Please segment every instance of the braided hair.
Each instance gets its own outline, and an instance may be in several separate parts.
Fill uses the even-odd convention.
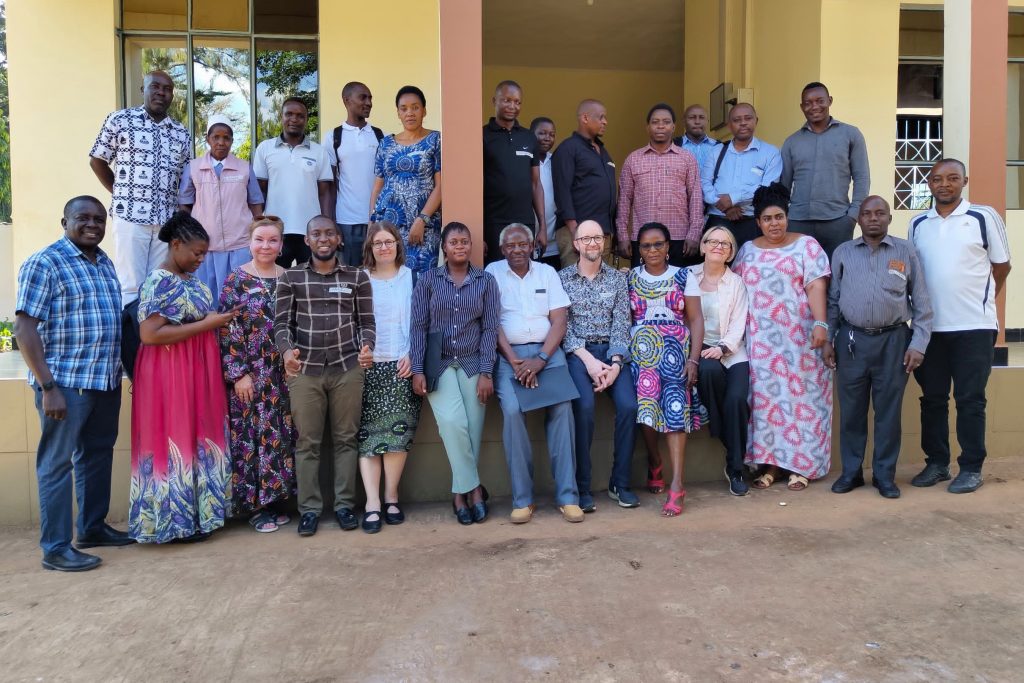
[[[209,236],[199,221],[186,211],[177,211],[163,224],[158,234],[158,240],[169,244],[172,240],[176,239],[183,243],[188,243],[198,239],[205,242],[209,242]]]
[[[754,212],[755,218],[759,218],[764,210],[771,207],[778,207],[788,214],[790,199],[790,192],[784,185],[778,182],[774,182],[767,186],[758,187],[754,194],[753,201]]]

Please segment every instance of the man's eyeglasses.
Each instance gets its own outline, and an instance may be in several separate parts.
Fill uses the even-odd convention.
[[[395,247],[398,241],[391,239],[390,240],[376,241],[371,242],[372,247],[375,249],[389,249]]]
[[[640,250],[647,251],[655,250],[659,251],[665,248],[668,242],[662,241],[656,241],[658,242],[646,243],[640,243],[639,246]]]
[[[578,242],[584,245],[588,245],[602,244],[605,238],[604,235],[600,235],[596,236],[589,236],[577,237],[574,241]]]
[[[707,239],[702,242],[709,248],[714,248],[719,247],[724,249],[726,248],[731,249],[731,242],[725,240]]]

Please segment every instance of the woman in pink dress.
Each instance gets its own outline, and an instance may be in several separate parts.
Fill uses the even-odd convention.
[[[186,212],[176,212],[160,230],[158,239],[169,244],[167,260],[147,277],[140,292],[139,311],[141,346],[136,360],[132,412],[132,440],[129,533],[139,544],[205,540],[213,530],[222,527],[230,506],[231,467],[228,455],[227,397],[216,330],[230,322],[239,308],[217,314],[209,288],[194,274],[206,255],[209,239],[203,227]]]
[[[827,475],[831,459],[832,375],[822,360],[821,349],[827,340],[826,294],[830,270],[827,256],[815,239],[787,231],[789,194],[785,187],[775,182],[754,192],[755,216],[763,235],[741,247],[734,268],[747,288],[749,308],[747,338],[751,391],[751,415],[746,464],[763,466],[752,486],[763,490],[783,474],[788,474],[788,488],[795,491],[806,488],[809,481]]]

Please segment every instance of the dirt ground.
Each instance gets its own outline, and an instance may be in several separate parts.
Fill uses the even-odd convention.
[[[621,510],[604,496],[583,524],[567,525],[546,500],[528,526],[508,524],[509,501],[494,501],[492,518],[483,525],[461,528],[444,505],[409,505],[407,523],[372,536],[324,523],[313,539],[298,538],[294,522],[275,534],[259,535],[237,522],[202,545],[99,549],[105,564],[84,575],[42,571],[34,529],[0,529],[0,678],[4,681],[466,681],[473,680],[618,681],[1024,681],[1024,458],[989,462],[983,489],[966,497],[904,484],[917,467],[901,469],[903,499],[886,501],[869,487],[839,497],[821,482],[798,494],[779,486],[739,499],[728,496],[724,483],[691,486],[682,518],[662,519],[656,497],[644,494],[639,510]]]

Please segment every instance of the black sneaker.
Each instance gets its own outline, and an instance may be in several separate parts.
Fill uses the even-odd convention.
[[[743,478],[742,473],[743,472],[732,474],[731,475],[727,468],[724,472],[726,479],[729,485],[730,494],[734,496],[746,496],[749,492],[749,487]]]
[[[982,486],[983,482],[983,478],[981,472],[970,472],[960,471],[948,487],[948,492],[959,494],[973,492]]]
[[[345,531],[353,530],[359,527],[359,520],[358,518],[351,508],[346,507],[335,511],[336,518],[341,529]]]
[[[301,515],[300,522],[297,529],[298,535],[306,537],[311,536],[315,534],[318,528],[319,516],[313,512],[306,512]]]
[[[924,469],[911,480],[912,486],[919,487],[930,487],[936,485],[937,483],[950,480],[950,475],[948,466],[944,466],[932,464],[927,464]]]

